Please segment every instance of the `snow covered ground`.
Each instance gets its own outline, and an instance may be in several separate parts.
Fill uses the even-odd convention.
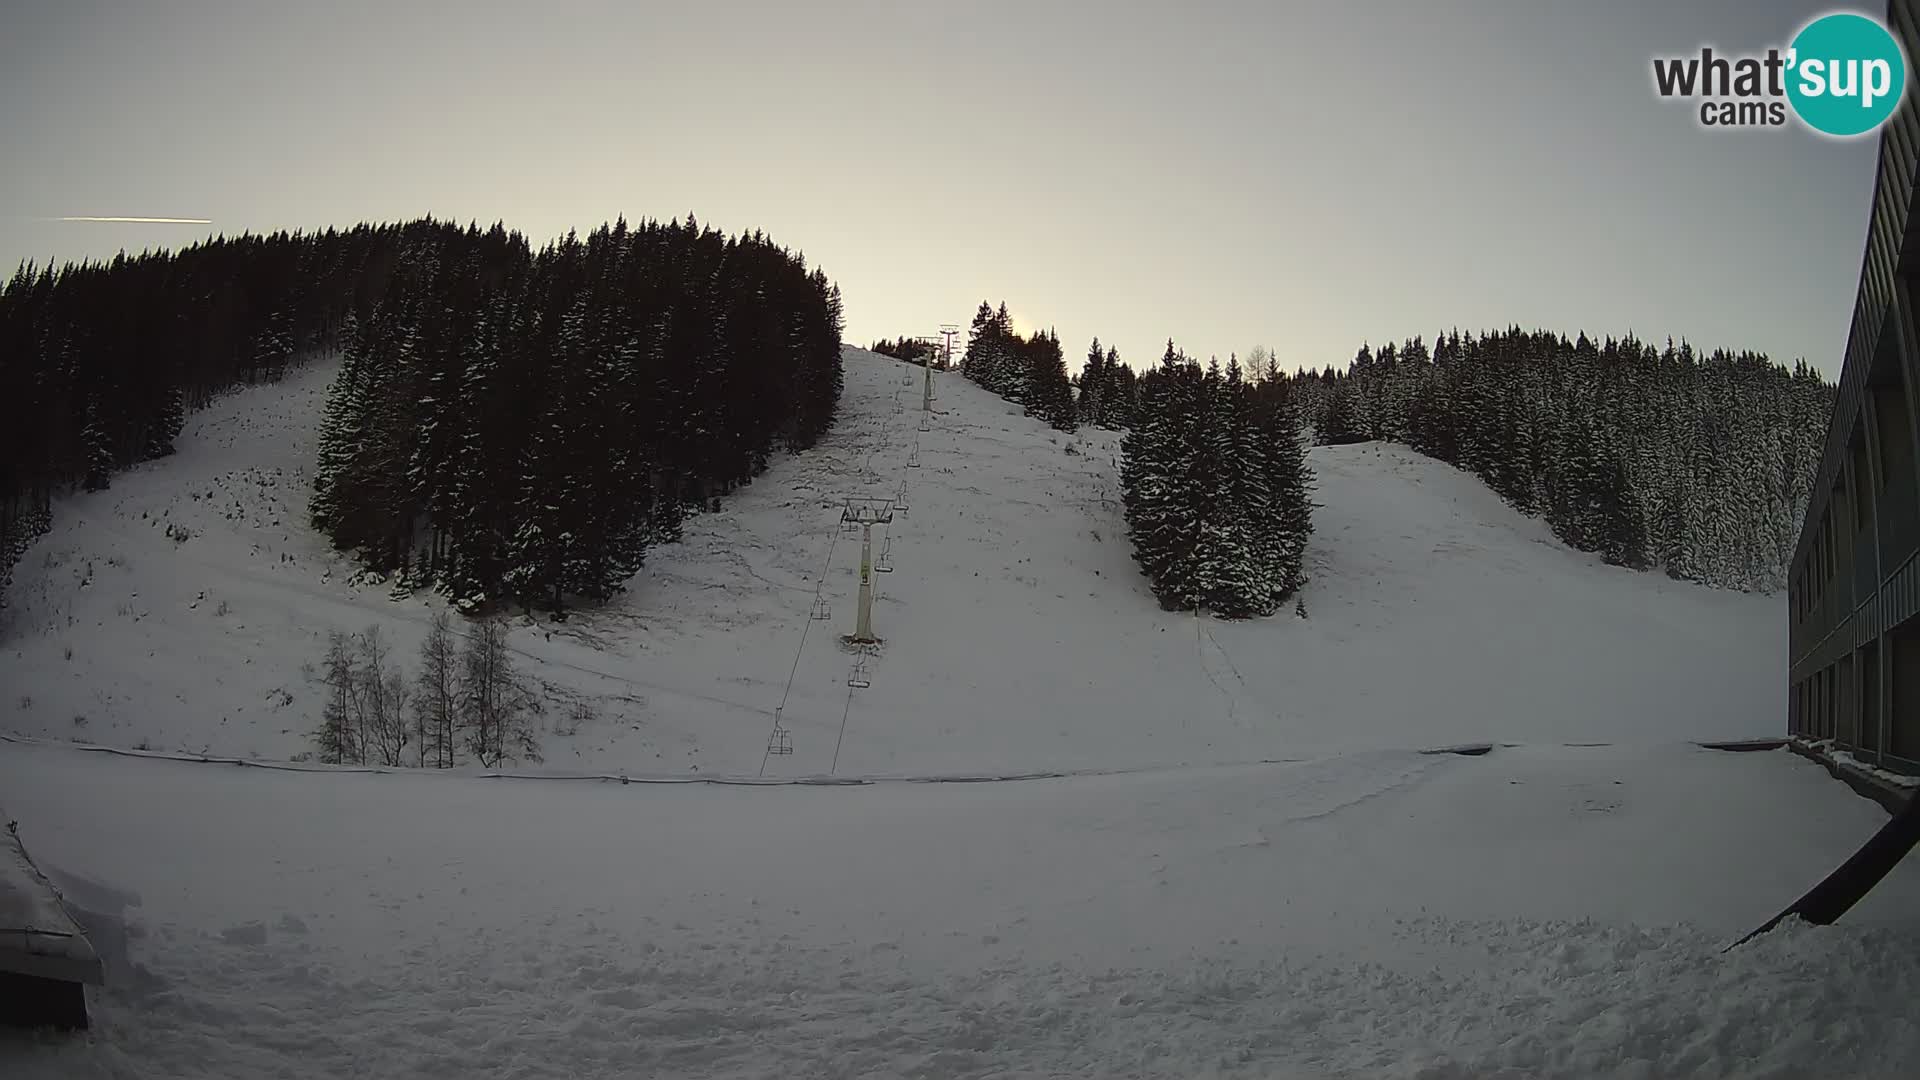
[[[89,751],[69,742],[285,760],[303,749],[319,700],[306,674],[327,630],[381,623],[409,661],[434,604],[364,584],[300,522],[324,368],[225,400],[192,420],[180,454],[61,505],[55,530],[21,565],[1,649],[0,771],[0,810],[80,912],[109,970],[86,1037],[0,1036],[0,1074],[11,1077],[1178,1077],[1903,1076],[1920,1053],[1920,862],[1910,859],[1837,928],[1789,927],[1724,956],[1719,950],[1823,876],[1885,821],[1884,812],[1792,753],[1716,753],[1686,740],[1779,734],[1784,634],[1781,600],[1715,592],[1601,566],[1504,506],[1473,478],[1391,446],[1314,450],[1319,493],[1306,613],[1235,625],[1159,612],[1126,556],[1110,432],[1052,433],[952,376],[939,376],[939,417],[917,432],[915,372],[850,349],[845,415],[825,445],[776,467],[652,558],[627,598],[560,626],[519,621],[513,644],[550,699],[545,762],[522,779],[451,773],[246,768]],[[858,542],[836,530],[843,499],[894,495],[907,482],[874,617],[885,643],[864,690],[846,686]],[[566,774],[753,779],[866,778],[848,786],[619,783]],[[796,753],[766,759],[771,713],[783,701]],[[970,783],[893,780],[1049,771],[1071,777]],[[1471,741],[1503,744],[1477,758],[1418,750]],[[595,712],[576,733],[553,730],[576,700]],[[807,618],[818,588],[834,618]]]
[[[1791,753],[1552,747],[1500,748],[1483,757],[1376,752],[1305,762],[1017,782],[754,788],[503,779],[424,773],[296,773],[112,756],[45,744],[0,751],[0,788],[30,850],[81,909],[110,968],[88,1039],[0,1038],[0,1071],[11,1077],[742,1077],[1901,1076],[1920,1055],[1920,864],[1910,860],[1838,928],[1792,926],[1723,957],[1718,950],[1821,875],[1884,821],[1884,813]]]
[[[524,669],[545,682],[547,766],[563,770],[757,774],[777,706],[793,734],[794,754],[767,762],[770,775],[829,772],[876,774],[1141,767],[1241,762],[1469,742],[1670,741],[1776,735],[1783,729],[1784,601],[1713,591],[1605,566],[1558,543],[1541,522],[1515,514],[1473,477],[1397,447],[1374,444],[1314,450],[1318,503],[1305,612],[1235,625],[1160,612],[1129,557],[1119,503],[1114,433],[1055,433],[952,374],[936,375],[939,415],[917,432],[918,371],[850,348],[842,418],[821,448],[777,463],[718,512],[691,521],[684,543],[656,549],[626,597],[556,627],[522,620],[512,636]],[[322,699],[305,668],[321,659],[326,631],[380,623],[409,667],[437,598],[390,599],[385,586],[349,583],[353,569],[304,524],[315,422],[330,369],[316,365],[284,384],[235,394],[192,418],[177,455],[116,479],[110,491],[63,500],[54,531],[25,556],[0,633],[0,732],[111,745],[283,759],[304,751]],[[865,689],[849,694],[850,658],[835,640],[852,629],[860,544],[837,528],[845,498],[894,496],[905,482],[907,509],[875,537],[898,569],[879,576],[874,629],[886,641]],[[830,622],[807,618],[824,570]],[[566,719],[578,700],[593,711],[576,733]]]

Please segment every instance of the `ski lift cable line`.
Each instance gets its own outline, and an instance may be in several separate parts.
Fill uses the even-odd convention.
[[[808,620],[803,625],[794,656],[779,705],[775,708],[773,720],[759,773],[763,777],[782,723],[785,708],[790,700],[791,688],[797,678],[798,666],[804,655],[804,646],[814,620],[810,611]],[[824,588],[832,567],[833,554],[837,544],[840,528],[836,525],[829,529],[829,543],[821,574],[816,582],[815,598],[824,597]],[[878,448],[869,447],[864,458],[864,471],[872,473],[872,461],[876,455],[890,449],[893,443],[893,424],[883,421],[880,432],[882,446]],[[840,736],[844,738],[845,716]],[[835,756],[836,763],[839,749],[837,742]],[[850,710],[851,696],[850,689],[848,705]]]
[[[804,644],[814,621],[810,611],[809,616],[803,623],[796,650],[780,703],[776,708],[772,727],[769,732],[767,749],[763,754],[760,776],[764,776],[765,769],[771,756],[771,749],[781,723],[783,711],[788,702],[799,664],[804,652]],[[829,529],[829,542],[822,570],[816,590],[816,597],[820,597],[827,575],[831,572],[833,552],[837,544],[840,529],[836,525]]]
[[[868,448],[861,471],[864,475],[877,478],[879,474],[873,466],[874,459],[894,448],[895,424],[883,419],[880,426],[881,446]],[[810,618],[803,627],[800,642],[789,675],[780,706],[775,710],[775,730],[779,727],[803,653],[806,636],[814,620]],[[857,688],[850,682],[829,773],[836,771],[844,739],[854,693]],[[822,588],[831,569],[832,553],[841,529],[835,527],[830,540],[826,567],[820,579]],[[907,485],[906,479],[901,476],[899,492],[888,502],[890,509],[901,509],[899,504],[904,501]],[[883,559],[891,547],[891,530],[885,527],[892,517],[889,513],[888,521],[880,523],[883,529]],[[761,776],[771,755],[772,740],[777,736],[777,731],[770,732],[767,752],[763,753]],[[913,457],[918,457],[919,440],[914,438]],[[879,590],[877,581],[874,585],[876,596]],[[896,405],[900,395],[896,391]]]
[[[843,709],[843,716],[836,741],[834,753],[830,770],[830,775],[837,773],[837,764],[845,734],[855,689],[851,684],[848,689],[845,705]]]

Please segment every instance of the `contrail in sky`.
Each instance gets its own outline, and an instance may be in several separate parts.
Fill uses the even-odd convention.
[[[52,219],[61,222],[128,223],[177,224],[212,224],[212,219],[165,217],[102,216],[69,216]]]

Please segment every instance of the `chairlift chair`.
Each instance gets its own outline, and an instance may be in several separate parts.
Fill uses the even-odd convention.
[[[776,726],[771,733],[767,749],[767,753],[771,755],[793,755],[793,749],[790,732],[783,727]]]
[[[859,661],[852,667],[847,680],[847,684],[850,688],[857,689],[869,688],[871,684],[866,675],[864,661]]]
[[[816,597],[812,604],[810,611],[810,619],[817,621],[825,621],[831,618],[830,607],[824,597]]]

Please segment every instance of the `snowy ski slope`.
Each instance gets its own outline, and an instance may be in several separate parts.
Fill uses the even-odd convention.
[[[1474,478],[1398,447],[1374,444],[1313,450],[1318,509],[1303,620],[1292,613],[1237,625],[1160,612],[1129,559],[1117,489],[1117,434],[1053,432],[953,374],[936,374],[937,414],[918,432],[919,370],[849,347],[843,416],[820,448],[784,459],[715,513],[691,520],[683,543],[656,549],[625,597],[557,626],[520,619],[512,636],[524,670],[544,683],[546,769],[768,775],[993,772],[1230,763],[1467,742],[1660,742],[1778,734],[1782,721],[1783,601],[1703,589],[1603,566],[1504,505]],[[331,369],[322,363],[279,385],[237,392],[191,419],[177,455],[117,478],[109,491],[63,500],[54,527],[20,565],[0,643],[0,731],[50,739],[277,759],[302,753],[321,701],[310,675],[327,631],[380,623],[409,667],[437,597],[391,598],[385,585],[352,582],[354,569],[304,523],[317,415]],[[859,543],[837,527],[847,497],[891,498],[905,485],[907,508],[875,536],[897,570],[876,576],[875,630],[886,643],[869,665],[870,688],[848,692],[851,657],[835,639],[853,628]],[[782,702],[795,753],[766,759],[773,712]],[[593,711],[576,733],[566,719],[576,700]],[[809,620],[815,595],[825,596],[832,619]]]
[[[108,972],[85,1037],[0,1033],[0,1073],[12,1078],[497,1077],[1279,1077],[1904,1076],[1920,1049],[1909,1006],[1920,990],[1920,864],[1909,859],[1837,928],[1786,927],[1728,955],[1720,949],[1822,875],[1883,823],[1885,813],[1791,752],[1722,754],[1684,740],[1778,732],[1781,605],[1614,570],[1567,550],[1463,475],[1388,446],[1315,450],[1321,503],[1305,617],[1230,625],[1159,612],[1127,560],[1114,487],[1114,435],[1050,433],[949,375],[923,435],[904,367],[850,349],[846,415],[822,448],[787,460],[655,556],[628,598],[559,627],[521,622],[513,638],[527,671],[548,685],[550,721],[580,699],[597,713],[578,733],[547,732],[548,763],[517,778],[423,771],[245,768],[67,746],[67,741],[281,759],[300,752],[318,694],[302,674],[328,628],[379,622],[410,652],[433,604],[362,583],[298,521],[323,370],[230,398],[195,419],[179,455],[63,505],[58,528],[23,565],[0,665],[6,693],[0,803],[87,930]],[[843,499],[895,494],[905,479],[907,510],[894,518],[868,689],[846,687],[857,549],[836,527]],[[565,772],[795,778],[831,772],[836,741],[846,787],[560,782]],[[1054,771],[1092,775],[983,783],[888,783],[878,779]],[[796,753],[767,759],[764,741],[782,695]],[[1468,741],[1510,742],[1476,758],[1417,749]],[[834,618],[807,618],[822,594]]]

